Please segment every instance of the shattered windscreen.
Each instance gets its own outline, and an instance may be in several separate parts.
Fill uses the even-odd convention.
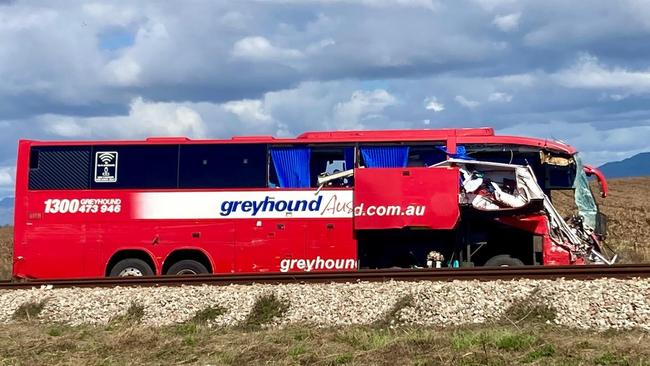
[[[589,186],[589,181],[583,169],[583,165],[579,154],[575,154],[574,158],[576,163],[576,175],[573,186],[575,202],[579,213],[582,217],[585,225],[594,230],[596,224],[597,206]]]

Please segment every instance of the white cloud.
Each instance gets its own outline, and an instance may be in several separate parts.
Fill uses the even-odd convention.
[[[502,31],[507,32],[512,31],[518,28],[521,15],[521,13],[511,13],[513,14],[501,15],[503,16],[496,15],[493,21],[493,24]]]
[[[497,8],[506,7],[511,5],[517,2],[517,0],[473,0],[477,3],[485,10],[488,11],[492,11]]]
[[[489,95],[488,100],[488,101],[495,102],[501,102],[508,103],[512,101],[513,96],[509,94],[502,92],[494,92]]]
[[[564,121],[553,121],[546,123],[531,123],[521,124],[498,130],[497,133],[507,135],[535,136],[541,138],[546,138],[568,142],[572,146],[576,148],[581,154],[585,163],[597,166],[609,161],[619,160],[647,150],[647,142],[650,137],[650,126],[644,126],[624,127],[605,130],[598,129],[589,123],[568,123]]]
[[[73,138],[87,136],[90,134],[91,130],[88,124],[80,123],[73,117],[50,115],[48,116],[43,116],[43,118],[49,120],[45,127],[47,131],[55,135],[67,138]]]
[[[239,101],[233,101],[222,104],[225,110],[234,114],[243,122],[255,124],[260,122],[265,123],[271,121],[272,117],[266,113],[263,107],[262,101],[258,100],[241,100]]]
[[[453,99],[461,105],[467,108],[471,109],[475,108],[480,105],[480,102],[476,101],[470,100],[461,95],[458,95]]]
[[[433,97],[429,97],[424,100],[425,105],[425,109],[434,111],[435,112],[441,112],[445,110],[445,107],[443,103],[439,102],[435,96]]]
[[[302,52],[294,49],[276,47],[266,38],[259,36],[255,36],[251,37],[246,37],[237,41],[234,45],[231,52],[234,57],[244,59],[262,61],[279,61],[289,59],[289,60],[299,58],[303,56]]]
[[[536,75],[528,73],[524,73],[520,74],[514,74],[498,76],[493,78],[496,81],[504,84],[520,86],[529,87],[536,83],[538,79]]]
[[[128,56],[125,56],[109,62],[106,66],[107,77],[109,84],[121,86],[132,86],[137,84],[138,82],[141,71],[141,67],[135,60]]]
[[[344,3],[359,4],[372,7],[391,7],[395,6],[410,7],[423,8],[431,10],[436,10],[439,6],[437,0],[257,0],[261,2],[271,2],[276,3],[280,2],[289,3],[297,3],[301,4],[310,3],[320,3],[329,4]]]
[[[137,97],[132,100],[128,116],[76,118],[64,116],[46,115],[41,118],[49,132],[62,137],[117,138],[141,138],[153,136],[172,136],[205,137],[206,127],[201,117],[195,110],[184,105],[175,103],[149,102]]]
[[[650,91],[650,70],[640,71],[632,71],[624,68],[616,67],[608,67],[599,62],[597,57],[587,54],[583,54],[572,67],[560,71],[552,75],[553,80],[559,84],[571,88],[594,89],[621,89],[639,92],[646,92]]]
[[[396,98],[384,89],[377,89],[372,91],[357,90],[352,95],[348,101],[339,103],[334,106],[333,122],[338,129],[363,129],[364,127],[362,123],[364,119],[374,117],[385,108],[396,103]]]
[[[0,167],[0,188],[7,188],[12,187],[14,186],[15,168],[13,167]]]

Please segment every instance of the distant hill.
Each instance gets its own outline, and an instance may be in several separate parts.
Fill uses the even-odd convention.
[[[6,197],[0,200],[0,226],[4,225],[13,224],[14,197]]]
[[[607,178],[633,177],[650,176],[650,152],[645,152],[633,156],[622,161],[610,162],[603,164],[600,168]]]

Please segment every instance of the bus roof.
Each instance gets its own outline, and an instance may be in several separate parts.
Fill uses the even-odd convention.
[[[157,144],[226,143],[261,143],[280,144],[303,143],[385,142],[446,140],[454,138],[456,145],[469,144],[497,144],[526,146],[550,150],[573,155],[577,151],[567,144],[557,141],[527,137],[495,135],[493,129],[488,127],[479,128],[395,130],[328,131],[305,132],[294,138],[277,138],[269,135],[251,136],[235,136],[229,139],[191,139],[187,137],[151,137],[144,140],[114,140],[92,141],[55,141],[21,140],[30,142],[34,145],[81,145],[138,144],[146,143]]]

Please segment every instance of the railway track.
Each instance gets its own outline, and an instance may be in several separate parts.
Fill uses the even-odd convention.
[[[0,281],[0,289],[22,289],[45,286],[51,286],[55,288],[88,287],[141,286],[217,285],[264,283],[269,284],[298,283],[312,283],[378,281],[394,280],[399,281],[421,281],[425,280],[436,281],[473,280],[487,281],[491,280],[536,279],[555,279],[559,278],[585,280],[604,278],[616,278],[620,279],[650,277],[650,263],[641,265],[617,265],[609,266],[597,265],[575,266],[486,268],[425,269],[419,270],[365,270],[350,272],[315,272],[293,273],[264,273],[212,275],[112,278],[56,279],[35,280],[20,282]]]

